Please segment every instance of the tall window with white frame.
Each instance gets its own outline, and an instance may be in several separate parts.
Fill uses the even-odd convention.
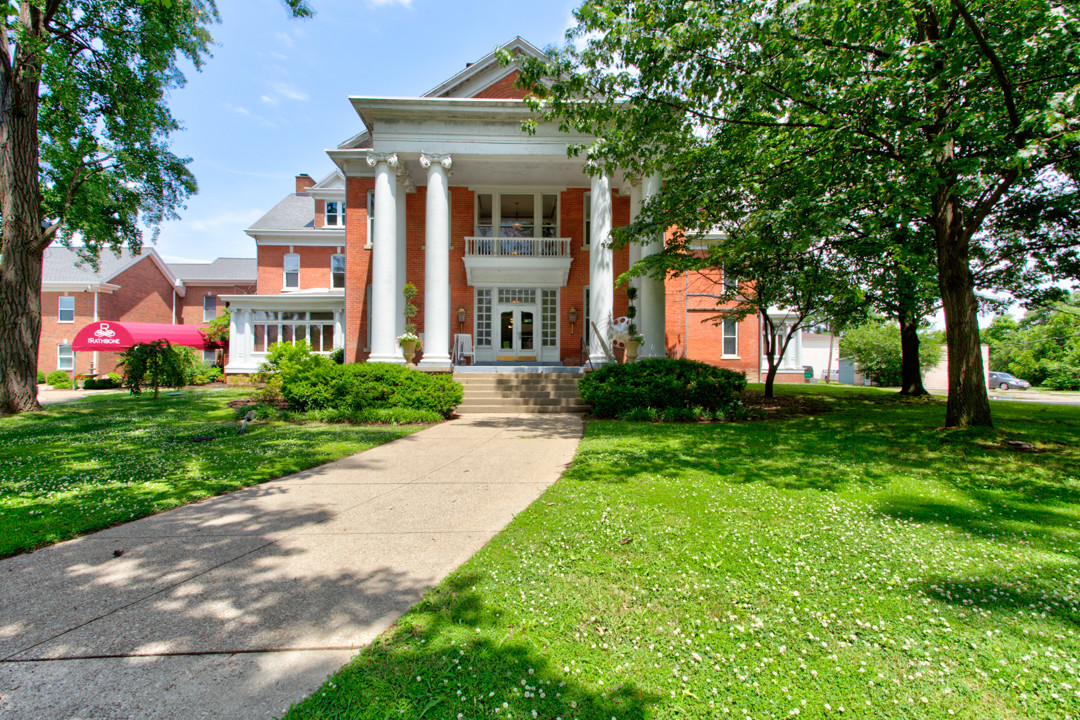
[[[204,296],[203,321],[208,323],[217,317],[217,296]]]
[[[333,254],[331,257],[331,266],[332,282],[331,287],[336,289],[345,288],[345,254]]]
[[[583,209],[584,231],[584,240],[583,244],[586,248],[591,247],[591,192],[585,192],[583,198]]]
[[[366,247],[369,248],[373,245],[375,210],[375,194],[373,190],[367,192],[367,238]]]
[[[74,304],[75,298],[71,296],[58,297],[58,323],[74,323]]]
[[[299,288],[300,255],[294,253],[284,254],[284,259],[283,263],[284,269],[284,283],[283,287],[287,289],[295,288]]]
[[[734,318],[725,318],[723,322],[723,344],[722,353],[724,357],[731,357],[733,358],[738,356],[738,321]]]
[[[345,206],[343,202],[335,201],[326,201],[325,208],[325,226],[343,226],[345,223]]]
[[[74,353],[71,344],[58,344],[58,351],[57,369],[62,370],[74,370]]]

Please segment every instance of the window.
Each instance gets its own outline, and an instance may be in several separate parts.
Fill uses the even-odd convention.
[[[284,288],[299,288],[299,283],[300,258],[299,254],[284,254]]]
[[[722,268],[722,280],[724,293],[738,288],[738,281],[734,273],[729,273],[726,268]]]
[[[477,193],[475,204],[475,237],[526,238],[557,238],[559,231],[559,195],[555,193]]]
[[[60,344],[58,347],[58,356],[57,369],[62,370],[74,370],[74,355],[71,344]]]
[[[330,311],[297,312],[293,311],[254,311],[253,319],[254,352],[260,353],[267,352],[272,345],[279,342],[294,342],[307,341],[314,352],[330,353],[334,348],[335,332],[334,313]]]
[[[588,347],[591,342],[590,334],[591,330],[590,297],[590,287],[586,286],[584,289],[583,305],[584,311],[582,322],[585,328],[584,337]]]
[[[475,231],[477,237],[491,237],[493,234],[493,196],[490,194],[482,194],[478,193],[476,196],[476,226]]]
[[[217,316],[217,296],[205,296],[203,303],[203,321],[208,322],[214,320]]]
[[[733,318],[725,318],[723,322],[723,356],[731,356],[733,357],[738,355],[738,321]]]
[[[491,311],[492,307],[492,289],[476,289],[476,310],[475,314],[476,336],[475,347],[491,347],[492,325]]]
[[[345,224],[345,208],[344,203],[336,201],[326,201],[325,208],[325,226],[341,226]]]
[[[341,254],[335,254],[331,256],[332,288],[345,288],[345,255]]]
[[[375,195],[374,191],[368,191],[367,196],[368,219],[367,222],[367,239],[366,248],[372,248],[374,233],[375,205]]]
[[[69,296],[59,297],[58,323],[74,323],[74,297]]]
[[[557,333],[557,290],[545,289],[541,291],[541,347],[556,347]]]
[[[587,248],[591,243],[591,192],[585,192],[583,204],[584,212],[584,244]]]
[[[373,315],[371,302],[372,290],[371,285],[367,285],[365,293],[366,323],[366,350],[370,350],[372,339],[372,319]]]
[[[216,349],[203,349],[203,361],[212,365],[216,362]]]

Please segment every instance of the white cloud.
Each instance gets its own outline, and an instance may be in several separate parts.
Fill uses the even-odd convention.
[[[295,44],[293,38],[286,33],[282,32],[276,32],[275,36],[279,42],[283,45],[287,47],[291,47]]]
[[[245,107],[224,103],[225,110],[253,119],[261,125],[265,127],[273,128],[278,126],[274,122],[260,115],[254,113]]]
[[[282,99],[304,102],[309,101],[309,96],[304,91],[289,83],[282,81],[275,81],[268,83],[271,92],[262,95],[260,99],[264,104],[276,105]]]
[[[367,6],[375,8],[385,6],[399,5],[407,9],[411,9],[412,0],[366,0]]]

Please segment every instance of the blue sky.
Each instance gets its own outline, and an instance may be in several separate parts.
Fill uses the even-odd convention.
[[[216,257],[255,257],[255,243],[242,231],[293,189],[295,175],[304,171],[319,179],[334,168],[324,151],[362,130],[362,124],[347,100],[349,95],[419,96],[517,34],[539,47],[561,43],[578,2],[558,0],[311,0],[317,16],[309,20],[291,20],[278,0],[219,0],[221,23],[212,28],[216,45],[201,72],[187,71],[187,85],[173,92],[169,105],[185,129],[172,136],[176,153],[193,159],[189,166],[199,182],[199,193],[189,199],[179,221],[164,223],[155,248],[167,261],[209,261]]]

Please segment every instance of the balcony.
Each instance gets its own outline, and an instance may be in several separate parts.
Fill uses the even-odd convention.
[[[566,284],[571,263],[571,240],[566,238],[504,237],[466,237],[464,257],[468,285],[513,284],[543,285],[560,287]]]
[[[570,238],[536,238],[514,237],[465,237],[465,257],[558,257],[569,258],[571,254]]]

